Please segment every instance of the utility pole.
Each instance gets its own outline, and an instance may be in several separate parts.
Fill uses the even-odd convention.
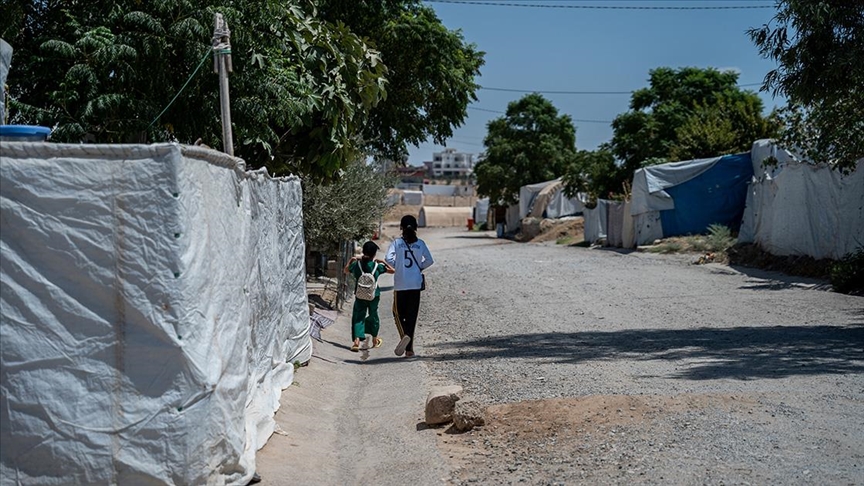
[[[215,13],[214,28],[212,42],[214,57],[214,72],[219,75],[220,100],[223,140],[223,152],[229,155],[234,156],[230,106],[228,75],[232,70],[230,35],[230,31],[221,13]]]

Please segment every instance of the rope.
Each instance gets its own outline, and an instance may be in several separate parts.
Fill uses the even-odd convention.
[[[211,54],[212,50],[208,49],[204,56],[202,58],[198,65],[190,76],[164,109],[154,118],[148,126],[147,129],[148,130],[152,127],[165,112],[169,109],[199,71],[201,67]]]

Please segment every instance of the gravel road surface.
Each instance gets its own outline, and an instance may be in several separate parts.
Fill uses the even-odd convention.
[[[330,326],[311,366],[298,372],[299,386],[285,391],[278,419],[287,436],[276,436],[262,452],[258,467],[268,484],[625,484],[864,484],[864,299],[827,292],[822,282],[718,265],[691,265],[692,257],[507,242],[482,233],[453,229],[420,231],[438,263],[428,271],[429,290],[423,293],[415,359],[394,358],[391,350],[396,338],[389,312],[390,291],[382,299],[382,326],[387,344],[364,359],[348,350],[348,321]],[[466,398],[488,405],[486,426],[461,435],[423,425],[423,402],[431,385],[461,384]],[[280,476],[302,479],[283,483],[275,479]],[[267,469],[278,461],[284,469]],[[321,417],[311,429],[312,417]]]

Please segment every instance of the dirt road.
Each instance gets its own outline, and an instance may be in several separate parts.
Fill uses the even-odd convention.
[[[385,346],[364,360],[347,349],[348,322],[339,322],[324,331],[328,343],[317,347],[313,365],[297,374],[300,385],[287,390],[278,417],[288,435],[274,437],[258,459],[265,484],[517,484],[864,484],[864,299],[826,292],[818,282],[716,265],[691,266],[689,258],[548,245],[515,244],[460,230],[430,230],[422,232],[436,259],[423,299],[415,360],[394,358],[395,331],[388,313],[390,292],[382,300]],[[423,427],[423,399],[432,384],[462,384],[467,397],[490,405],[488,426],[460,435]],[[279,460],[282,470],[270,468]]]

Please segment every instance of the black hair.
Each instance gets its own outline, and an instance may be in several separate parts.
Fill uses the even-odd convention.
[[[417,226],[418,226],[416,218],[412,215],[406,215],[401,218],[400,227],[402,231],[402,236],[405,241],[409,243],[416,242],[418,239],[416,233]]]
[[[379,248],[377,244],[372,241],[367,241],[362,248],[362,260],[365,262],[372,260],[376,254]]]

